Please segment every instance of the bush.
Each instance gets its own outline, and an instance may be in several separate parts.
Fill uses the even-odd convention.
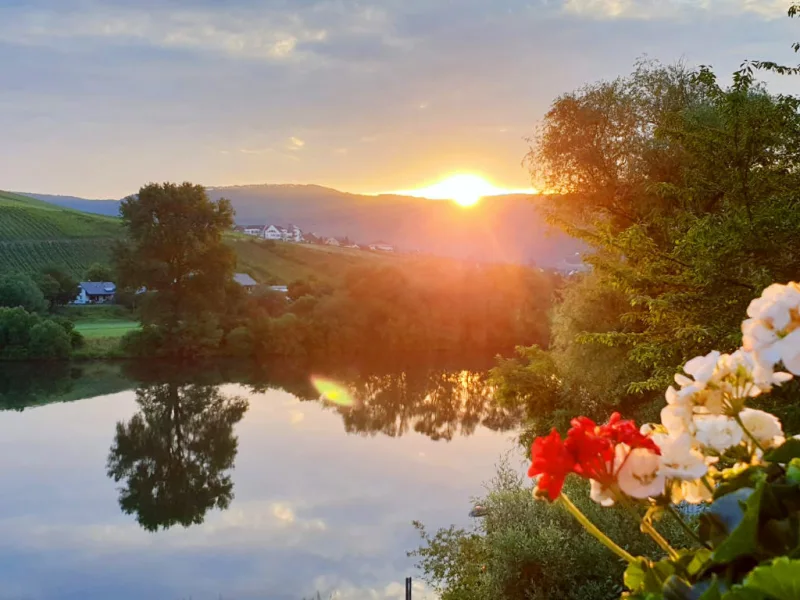
[[[546,600],[554,598],[569,600],[606,600],[620,596],[625,565],[583,529],[579,523],[559,505],[535,500],[530,487],[508,465],[501,465],[495,479],[491,482],[488,495],[479,502],[488,512],[471,530],[450,527],[429,535],[422,524],[415,523],[423,539],[423,546],[409,554],[417,558],[425,580],[440,592],[442,600]],[[631,515],[620,509],[601,507],[589,499],[588,488],[582,480],[567,480],[565,490],[585,514],[611,538],[632,553],[660,557],[660,551],[652,542],[638,533],[638,524]],[[667,520],[658,526],[669,539],[685,541],[679,529]]]
[[[42,359],[64,359],[69,358],[77,336],[82,339],[80,335],[72,330],[72,325],[67,322],[44,318],[39,315],[29,313],[22,308],[0,308],[0,359],[11,360]]]
[[[14,274],[12,275],[7,275],[0,280],[0,307],[6,307],[13,308],[20,307],[24,309],[28,312],[45,312],[48,308],[48,304],[42,292],[33,280],[29,277],[25,275]]]
[[[50,320],[43,320],[31,328],[29,335],[28,350],[30,358],[45,359],[60,359],[69,358],[72,346],[72,341],[70,335],[58,324]]]
[[[250,331],[247,327],[241,326],[234,329],[228,333],[225,340],[227,353],[232,356],[248,356],[252,355],[253,349],[253,337]]]

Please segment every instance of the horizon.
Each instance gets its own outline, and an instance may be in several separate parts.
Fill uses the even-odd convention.
[[[457,8],[445,1],[364,3],[317,0],[278,3],[244,0],[222,7],[207,0],[177,0],[173,3],[87,0],[0,1],[0,72],[4,81],[0,125],[8,142],[0,148],[0,188],[97,199],[119,198],[149,181],[215,181],[227,187],[279,180],[373,195],[390,190],[420,190],[457,173],[479,174],[501,189],[525,189],[531,182],[521,162],[535,127],[555,98],[588,82],[624,75],[642,55],[668,63],[710,64],[725,81],[744,59],[793,58],[789,45],[793,32],[783,0],[666,0],[658,5],[646,0],[466,1]],[[800,91],[795,80],[768,77],[771,90],[787,93]]]

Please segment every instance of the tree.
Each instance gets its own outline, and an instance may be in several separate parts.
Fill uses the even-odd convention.
[[[13,274],[4,276],[0,280],[0,307],[9,307],[11,308],[20,307],[29,312],[45,312],[47,309],[47,303],[43,294],[36,284],[29,276],[20,274]]]
[[[120,508],[127,514],[135,514],[139,524],[149,532],[179,524],[185,527],[203,522],[206,512],[213,508],[227,509],[233,497],[233,483],[228,472],[233,466],[237,451],[237,441],[232,428],[243,416],[247,409],[246,399],[224,397],[215,385],[181,385],[171,382],[138,389],[136,393],[140,411],[128,422],[119,422],[108,459],[108,476],[119,482],[125,480],[119,496]]]
[[[80,292],[79,284],[73,277],[56,267],[49,267],[42,270],[38,282],[39,287],[48,301],[50,305],[51,310],[57,307],[65,305],[75,300]]]
[[[86,281],[97,282],[113,282],[115,278],[113,269],[107,265],[95,263],[90,266],[85,275]]]
[[[122,201],[120,211],[128,239],[114,250],[120,288],[137,290],[143,288],[149,292],[141,307],[143,325],[155,327],[162,334],[164,354],[182,357],[191,357],[205,354],[216,348],[223,333],[219,325],[225,306],[226,289],[232,277],[235,264],[234,253],[223,243],[222,236],[233,225],[233,211],[228,200],[211,201],[202,186],[186,183],[147,184],[139,193]]]
[[[559,192],[542,201],[550,221],[590,245],[585,259],[593,266],[592,285],[600,302],[583,302],[575,297],[572,308],[582,314],[562,315],[560,368],[576,374],[584,371],[588,360],[601,372],[620,375],[620,367],[639,377],[613,377],[613,382],[629,381],[622,394],[651,395],[663,390],[680,364],[714,346],[725,352],[737,347],[740,336],[738,318],[756,292],[770,283],[796,277],[800,247],[800,213],[796,191],[800,182],[800,117],[796,98],[770,95],[762,86],[722,88],[708,69],[690,71],[681,66],[665,67],[657,63],[641,62],[629,77],[591,85],[556,99],[528,156],[533,176],[544,188]],[[589,345],[584,353],[573,350],[577,345]],[[621,390],[606,390],[609,396]]]

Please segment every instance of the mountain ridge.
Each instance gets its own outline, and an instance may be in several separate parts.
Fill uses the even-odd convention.
[[[400,249],[480,261],[531,264],[554,269],[578,262],[574,255],[582,250],[580,243],[547,225],[535,207],[535,196],[516,194],[484,197],[477,205],[466,208],[446,200],[433,200],[397,194],[366,195],[346,192],[315,184],[248,184],[235,186],[207,186],[211,199],[228,198],[236,211],[236,224],[249,225],[272,223],[282,225],[295,224],[305,231],[327,236],[346,236],[362,244],[382,240],[394,244]],[[104,215],[117,214],[119,200],[89,200],[72,196],[25,194],[59,205]]]

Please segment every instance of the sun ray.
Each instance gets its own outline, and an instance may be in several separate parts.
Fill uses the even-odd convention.
[[[533,189],[523,190],[515,190],[498,187],[479,175],[464,173],[458,173],[449,176],[434,184],[412,190],[395,192],[399,194],[438,200],[451,200],[463,207],[475,206],[483,197],[519,193],[534,193]]]

